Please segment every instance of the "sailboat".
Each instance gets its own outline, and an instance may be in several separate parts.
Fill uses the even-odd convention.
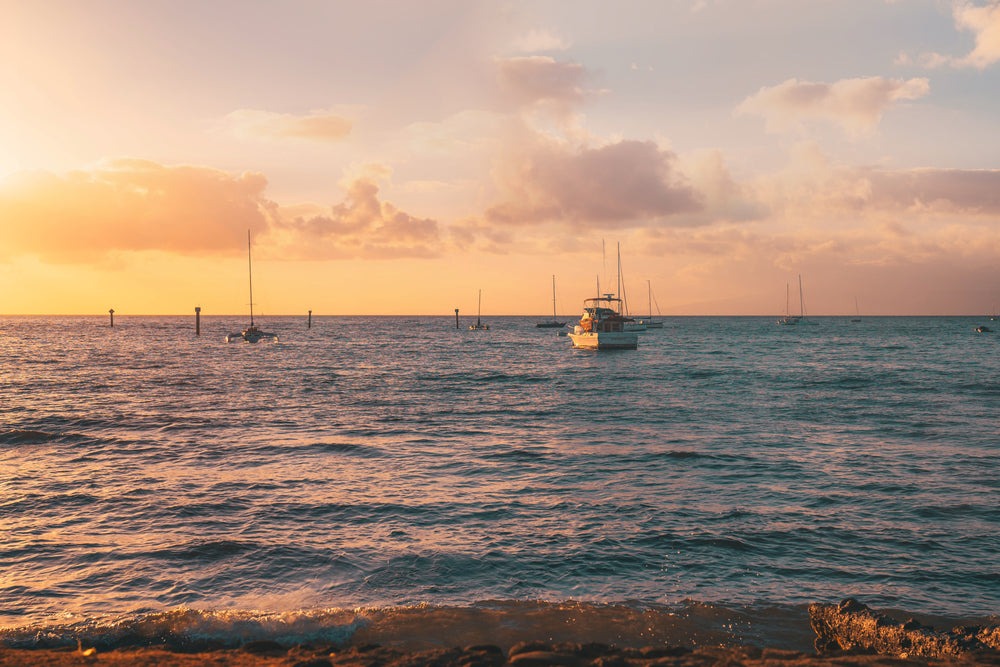
[[[777,320],[778,324],[787,325],[795,325],[799,323],[804,314],[804,304],[802,292],[801,274],[798,278],[799,282],[800,310],[800,314],[797,316],[791,314],[789,306],[789,287],[786,282],[786,315]]]
[[[624,303],[623,299],[610,293],[600,294],[596,297],[585,299],[583,313],[579,322],[569,335],[575,348],[599,350],[624,349],[637,349],[638,331],[628,330],[627,326],[634,323],[633,319],[621,314]],[[621,293],[621,263],[619,250],[618,263],[619,292]]]
[[[566,322],[560,322],[556,320],[556,305],[555,282],[555,277],[553,274],[552,279],[553,307],[553,320],[546,322],[537,322],[535,326],[538,328],[561,328],[565,326]]]
[[[226,343],[241,340],[250,343],[256,343],[262,340],[277,341],[278,337],[275,333],[261,331],[254,323],[253,314],[252,279],[252,269],[251,238],[250,231],[248,228],[248,257],[249,279],[250,309],[250,325],[240,333],[231,333],[226,336]]]
[[[477,320],[475,325],[470,325],[469,330],[488,330],[489,326],[481,322],[481,288],[479,291],[479,305],[477,313]]]
[[[663,328],[663,324],[662,320],[654,320],[652,314],[652,307],[653,299],[651,289],[651,281],[647,280],[648,290],[649,314],[648,318],[639,320],[639,323],[644,325],[647,329],[652,328]],[[659,315],[659,309],[657,306],[658,313]]]
[[[851,320],[852,323],[857,323],[861,322],[859,306],[857,297],[855,296],[856,313],[856,317]]]

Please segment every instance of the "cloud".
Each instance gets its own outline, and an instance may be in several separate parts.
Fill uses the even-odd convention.
[[[262,174],[247,172],[238,176],[210,168],[190,166],[166,166],[149,161],[130,159],[113,159],[102,162],[91,171],[74,171],[62,177],[46,171],[17,172],[0,183],[0,220],[4,220],[4,250],[7,255],[31,254],[55,262],[85,262],[119,251],[161,250],[192,254],[239,252],[239,245],[234,243],[246,229],[265,230],[269,203],[262,196],[268,182]]]
[[[814,226],[827,230],[837,227],[883,227],[936,229],[946,225],[994,226],[1000,232],[997,216],[1000,212],[1000,170],[922,169],[887,170],[868,167],[832,167],[813,144],[804,144],[797,147],[787,168],[779,172],[758,177],[740,185],[745,197],[767,211],[768,224],[786,224],[798,227]]]
[[[928,68],[935,68],[947,65],[958,68],[970,67],[984,69],[1000,60],[1000,0],[990,0],[984,5],[975,4],[966,0],[957,0],[952,3],[953,20],[957,29],[973,32],[975,40],[975,48],[965,56],[959,57],[934,53],[925,53],[920,56],[920,64]]]
[[[501,93],[514,107],[530,111],[539,110],[550,112],[558,121],[570,119],[575,108],[591,96],[601,92],[584,88],[589,74],[581,64],[566,62],[560,62],[546,56],[532,56],[496,60],[497,78]]]
[[[757,114],[765,117],[769,131],[781,131],[799,127],[804,120],[825,120],[838,125],[851,134],[856,134],[875,128],[885,111],[899,100],[917,99],[929,93],[929,84],[926,78],[898,79],[889,80],[878,76],[841,80],[832,84],[801,81],[790,79],[774,87],[765,87],[743,101],[736,109],[737,113]]]
[[[347,194],[343,201],[324,210],[303,211],[292,209],[279,209],[275,218],[283,256],[312,259],[325,259],[351,257],[382,259],[406,257],[432,257],[440,254],[440,234],[438,222],[429,218],[417,218],[399,209],[390,203],[379,201],[379,188],[376,174],[363,174],[346,183]]]
[[[1000,170],[918,169],[892,172],[864,170],[858,171],[858,177],[867,179],[870,184],[870,200],[874,205],[884,207],[904,207],[910,210],[934,210],[940,213],[956,213],[964,216],[997,216],[1000,212]]]
[[[240,135],[274,139],[283,139],[288,138],[319,142],[338,142],[346,138],[352,131],[353,121],[343,116],[326,112],[317,112],[303,116],[245,109],[232,112],[226,116],[227,124]]]
[[[570,48],[571,42],[558,34],[552,31],[544,29],[532,29],[526,34],[514,42],[512,46],[515,50],[521,53],[535,53],[541,51],[564,51]]]
[[[671,152],[660,149],[654,142],[624,141],[595,148],[573,149],[566,144],[537,135],[537,144],[505,156],[495,172],[500,186],[506,193],[505,200],[489,208],[486,213],[486,220],[499,224],[528,224],[561,223],[603,228],[618,228],[661,223],[670,216],[702,209],[699,197],[676,168],[676,156]]]
[[[353,175],[346,184],[347,194],[342,202],[326,208],[311,204],[279,205],[263,196],[268,182],[263,175],[249,172],[237,176],[207,167],[167,166],[145,160],[117,159],[105,161],[91,171],[74,171],[62,177],[48,172],[19,172],[0,182],[0,220],[4,220],[2,258],[33,255],[49,262],[80,263],[103,261],[126,252],[160,251],[182,255],[230,255],[240,253],[247,228],[262,240],[261,255],[276,258],[348,258],[429,257],[440,253],[438,221],[416,217],[379,198],[378,179],[387,176],[387,170],[370,168]]]
[[[993,0],[985,5],[979,6],[969,2],[958,2],[953,9],[956,27],[973,32],[975,36],[976,46],[972,52],[954,63],[959,66],[969,66],[982,69],[997,62],[1000,58],[1000,2]]]

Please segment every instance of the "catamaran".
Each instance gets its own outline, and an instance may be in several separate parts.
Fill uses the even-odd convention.
[[[261,331],[254,323],[253,314],[252,279],[252,268],[251,239],[250,230],[248,230],[248,257],[249,279],[250,307],[250,325],[240,333],[231,333],[226,336],[226,342],[232,342],[240,340],[250,343],[256,343],[262,340],[277,341],[278,337],[275,333]]]

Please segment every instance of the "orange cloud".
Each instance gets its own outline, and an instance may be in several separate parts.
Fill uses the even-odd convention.
[[[352,131],[353,123],[350,119],[326,112],[319,112],[304,116],[289,115],[255,110],[239,110],[228,114],[227,121],[237,132],[248,135],[272,139],[291,138],[322,142],[337,142],[347,137]]]
[[[347,258],[430,257],[439,253],[439,229],[436,220],[415,217],[380,199],[376,176],[362,175],[349,182],[346,200],[325,210],[312,205],[281,206],[263,196],[268,181],[260,174],[233,175],[205,167],[161,165],[151,161],[120,159],[106,161],[90,172],[78,171],[62,176],[44,172],[18,172],[0,183],[0,214],[3,258],[32,254],[45,261],[81,263],[107,259],[112,253],[158,251],[186,255],[242,253],[238,240],[251,228],[255,237],[270,237],[261,249],[260,255],[284,258]]]
[[[76,171],[63,176],[41,171],[15,173],[0,183],[0,218],[3,222],[4,250],[7,256],[31,254],[50,261],[67,262],[89,261],[116,251],[162,250],[183,253],[237,252],[232,241],[247,229],[262,230],[267,227],[267,203],[262,194],[267,184],[263,175],[249,172],[236,176],[214,169],[190,166],[166,166],[144,160],[118,159],[106,161],[90,172]]]
[[[872,129],[877,125],[883,113],[894,103],[900,100],[916,99],[929,93],[929,84],[926,78],[900,79],[891,80],[880,77],[843,79],[832,84],[801,81],[790,79],[774,87],[764,87],[737,106],[737,113],[757,114],[766,118],[768,130],[780,131],[800,127],[803,120],[824,120],[839,125],[848,132],[854,134]]]
[[[581,225],[587,227],[618,228],[656,223],[676,214],[698,211],[702,206],[698,195],[687,183],[676,167],[676,155],[661,149],[654,142],[624,141],[596,148],[573,149],[562,143],[538,137],[535,145],[525,151],[505,156],[495,175],[507,194],[506,200],[486,210],[486,220],[499,224],[536,224],[555,222]]]
[[[409,257],[432,257],[438,255],[440,235],[437,221],[427,218],[417,218],[378,198],[379,186],[373,177],[361,176],[349,183],[345,200],[326,211],[309,214],[288,215],[279,210],[275,217],[276,227],[285,237],[283,254],[312,259],[324,259],[344,257],[359,257],[373,259]]]

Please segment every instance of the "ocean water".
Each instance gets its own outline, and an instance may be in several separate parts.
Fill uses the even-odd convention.
[[[808,650],[812,640],[806,605],[855,597],[872,607],[963,622],[996,620],[1000,599],[1000,334],[974,331],[986,318],[816,318],[794,327],[777,326],[772,318],[666,318],[664,328],[641,334],[638,351],[574,351],[568,338],[533,327],[534,318],[489,317],[490,331],[456,330],[451,317],[331,317],[265,318],[257,324],[280,335],[279,343],[225,344],[224,335],[245,325],[242,318],[204,317],[199,338],[192,317],[118,317],[112,330],[104,317],[0,317],[0,643],[33,646],[73,644],[78,636],[96,644],[238,642],[250,639],[360,641],[425,646],[551,638],[624,644],[763,645]]]

